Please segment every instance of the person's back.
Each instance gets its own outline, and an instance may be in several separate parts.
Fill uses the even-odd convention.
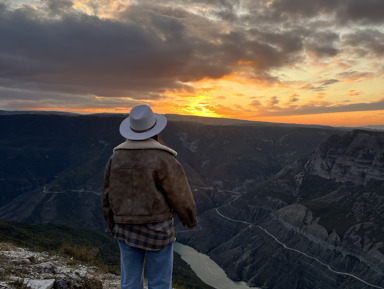
[[[103,209],[105,218],[112,233],[118,240],[120,246],[122,271],[121,284],[122,289],[138,289],[143,288],[143,274],[144,258],[147,269],[148,284],[149,288],[166,289],[171,288],[172,265],[173,261],[174,224],[173,215],[175,211],[182,223],[190,229],[197,225],[196,206],[184,170],[176,158],[177,153],[171,149],[151,138],[165,128],[166,122],[165,117],[154,113],[148,106],[139,106],[132,109],[129,117],[124,120],[120,127],[120,132],[127,140],[115,148],[106,168],[103,193]]]

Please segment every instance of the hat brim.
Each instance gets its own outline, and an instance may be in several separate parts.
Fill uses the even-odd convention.
[[[142,140],[147,139],[158,134],[165,128],[167,124],[167,120],[165,116],[158,114],[154,113],[156,119],[156,123],[154,127],[149,130],[148,131],[139,133],[132,130],[130,126],[130,121],[129,116],[121,122],[119,130],[121,135],[125,138],[131,140]]]

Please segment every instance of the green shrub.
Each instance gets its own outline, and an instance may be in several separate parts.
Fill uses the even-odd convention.
[[[100,280],[96,279],[85,278],[84,281],[85,284],[84,285],[85,289],[102,289],[102,282]]]
[[[92,264],[95,264],[97,259],[96,257],[97,253],[98,255],[99,249],[94,247],[92,248],[84,246],[69,244],[71,243],[64,242],[60,248],[59,253],[67,255],[79,261],[81,261]]]

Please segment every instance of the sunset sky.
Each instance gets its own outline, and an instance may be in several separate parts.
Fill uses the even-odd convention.
[[[155,112],[197,115],[273,122],[319,124],[338,126],[384,125],[384,0],[200,0],[196,1],[182,0],[167,1],[127,0],[0,0],[0,110],[32,110],[65,111],[81,113],[128,113],[135,104],[149,104]]]

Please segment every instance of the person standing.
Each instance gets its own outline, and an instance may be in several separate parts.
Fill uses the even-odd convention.
[[[120,125],[120,134],[127,140],[116,147],[105,168],[102,204],[104,216],[110,230],[118,242],[120,248],[121,266],[121,289],[142,289],[144,285],[144,266],[146,270],[149,289],[171,289],[172,283],[173,257],[173,244],[175,240],[174,217],[175,212],[184,226],[193,229],[197,224],[196,205],[183,168],[176,158],[177,153],[159,141],[159,133],[166,127],[167,121],[165,116],[154,113],[148,105],[140,105],[132,108],[129,115]]]

